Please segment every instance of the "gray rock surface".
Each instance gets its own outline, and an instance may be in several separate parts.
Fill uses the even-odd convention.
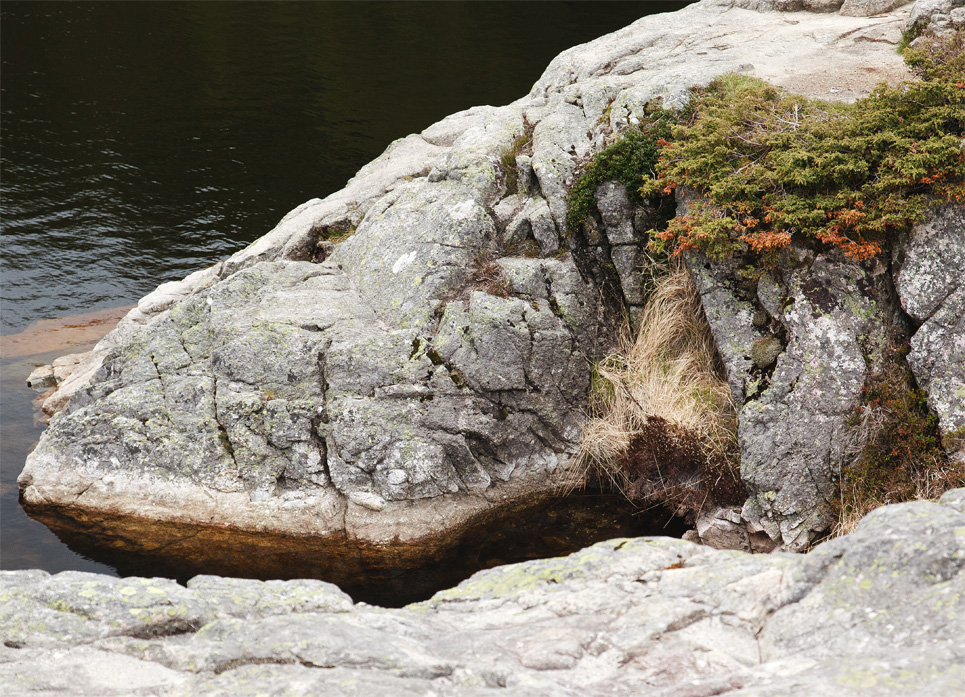
[[[379,201],[370,211],[355,234],[339,246],[334,258],[349,277],[361,280],[359,290],[376,312],[401,328],[411,328],[421,332],[429,330],[434,316],[444,303],[444,295],[466,279],[468,268],[478,254],[495,241],[495,224],[485,209],[473,199],[473,190],[455,181],[432,183],[422,179],[403,186]]]
[[[695,524],[695,530],[689,532],[693,541],[718,549],[731,549],[749,552],[770,553],[778,546],[764,531],[750,532],[747,523],[742,517],[740,509],[724,508],[717,508],[698,515]]]
[[[803,11],[818,13],[838,13],[842,15],[856,17],[867,17],[890,12],[902,6],[910,3],[915,0],[720,0],[721,4],[728,3],[735,6],[758,11],[798,12]]]
[[[412,508],[386,509],[386,502],[429,499],[446,494],[475,494],[480,500],[402,534],[415,537],[441,533],[486,505],[489,486],[515,479],[513,493],[559,482],[574,450],[589,380],[583,350],[593,351],[595,307],[571,263],[561,260],[518,259],[505,262],[505,278],[516,296],[503,298],[468,289],[466,299],[449,301],[432,334],[425,325],[407,326],[404,312],[374,303],[378,309],[398,318],[394,327],[381,320],[334,262],[262,262],[179,304],[142,336],[108,355],[94,384],[73,398],[65,411],[55,417],[21,478],[27,502],[63,502],[127,516],[154,510],[156,517],[286,533],[339,536],[347,531],[367,541],[388,542],[400,535],[394,518],[412,519]],[[451,253],[468,254],[442,238],[438,246],[443,256],[417,255],[386,243],[377,247],[378,253],[414,261],[410,267],[397,263],[398,275],[408,284],[426,260],[441,260]],[[368,520],[356,526],[347,505],[369,509]],[[442,216],[433,230],[458,231]],[[449,184],[424,188],[448,190]]]
[[[779,276],[763,275],[754,289],[739,284],[734,261],[713,263],[695,254],[689,261],[739,409],[739,438],[741,450],[741,477],[750,495],[742,513],[750,534],[764,531],[785,549],[801,551],[832,522],[830,509],[848,435],[847,417],[859,406],[866,378],[880,367],[895,306],[883,263],[857,265],[849,261],[796,249],[797,262]],[[768,351],[766,365],[754,365],[768,343],[780,351]],[[759,326],[753,321],[763,307],[771,323]],[[771,329],[787,335],[787,347],[768,333]]]
[[[960,639],[965,621],[965,490],[958,489],[935,503],[925,501],[882,507],[865,518],[852,535],[827,542],[806,555],[750,555],[664,538],[612,539],[567,557],[489,569],[425,602],[390,611],[352,602],[334,586],[315,581],[262,582],[201,576],[184,587],[163,579],[119,579],[78,572],[17,571],[0,573],[0,676],[5,696],[70,694],[79,696],[142,695],[393,695],[649,696],[720,695],[773,697],[796,694],[890,697],[965,694],[965,649]]]
[[[393,143],[339,192],[298,206],[264,237],[227,260],[150,293],[95,349],[44,406],[57,414],[19,479],[27,506],[96,513],[321,537],[387,546],[465,533],[474,517],[532,496],[551,496],[567,481],[584,418],[591,363],[603,356],[617,328],[603,320],[600,296],[610,294],[632,312],[645,295],[637,271],[644,261],[638,244],[626,242],[628,210],[613,187],[601,193],[599,239],[560,256],[568,190],[581,165],[658,96],[671,106],[684,103],[691,87],[736,69],[808,94],[851,100],[881,81],[907,75],[894,49],[907,8],[869,19],[810,13],[758,13],[725,2],[705,0],[668,17],[655,15],[556,57],[528,95],[506,107],[476,107]],[[523,194],[507,191],[504,158],[528,133],[533,137],[515,162]],[[512,242],[539,249],[537,258],[515,257]],[[777,491],[777,484],[764,476],[761,491]],[[355,234],[336,246],[327,238]]]
[[[918,0],[913,6],[904,26],[904,31],[915,37],[926,35],[940,35],[953,31],[958,27],[965,25],[965,13],[961,12],[965,5],[965,0]]]
[[[41,365],[32,370],[26,380],[27,385],[33,389],[41,390],[56,386],[57,383],[52,365]]]
[[[865,380],[881,363],[894,310],[888,280],[881,263],[860,265],[821,254],[815,258],[803,257],[799,266],[779,279],[763,276],[758,286],[758,295],[765,308],[788,333],[787,346],[767,380],[768,385],[746,401],[739,413],[739,438],[741,449],[741,476],[750,494],[742,515],[754,529],[762,529],[789,550],[803,550],[815,536],[828,528],[832,519],[829,505],[834,496],[848,430],[847,418],[860,404]]]
[[[286,214],[276,227],[247,247],[215,265],[191,274],[182,280],[165,283],[139,301],[138,305],[95,348],[91,354],[44,404],[44,411],[50,414],[60,411],[74,394],[89,383],[107,355],[115,346],[145,328],[179,302],[253,264],[279,259],[304,260],[312,257],[320,235],[330,231],[341,232],[353,230],[361,221],[365,213],[378,199],[414,178],[427,176],[436,158],[453,144],[457,137],[471,125],[493,111],[493,107],[476,107],[451,115],[423,131],[392,142],[382,155],[363,167],[343,188],[325,198],[307,201]]]
[[[555,254],[560,248],[560,235],[547,203],[539,194],[526,199],[525,206],[515,215],[506,228],[504,239],[507,247],[521,246],[534,239],[540,254],[545,255]]]
[[[913,336],[908,361],[919,384],[927,392],[929,407],[939,416],[939,428],[946,437],[946,445],[952,458],[965,460],[965,284],[962,279],[965,266],[965,206],[951,204],[934,207],[928,219],[914,228],[908,240],[896,250],[896,264],[895,284],[903,308],[920,326]]]
[[[554,92],[563,92],[582,103],[590,118],[605,116],[606,100],[589,100],[590,95],[616,93],[607,118],[613,130],[626,126],[632,116],[640,116],[645,103],[657,96],[676,106],[684,102],[690,85],[704,84],[723,71],[746,72],[803,95],[850,102],[871,90],[880,80],[895,81],[910,76],[894,48],[900,40],[901,25],[907,18],[912,6],[906,4],[880,17],[860,18],[800,11],[761,13],[779,8],[769,0],[751,0],[752,9],[744,9],[735,0],[705,0],[674,14],[671,21],[656,14],[590,43],[564,51],[552,61],[531,92],[529,97],[549,99]],[[704,27],[714,26],[712,33],[704,34]]]
[[[841,15],[856,16],[872,16],[889,12],[901,6],[913,2],[913,0],[845,0],[839,11]]]
[[[757,386],[748,384],[752,381],[751,369],[753,365],[751,354],[754,343],[763,337],[763,329],[753,322],[757,305],[741,293],[736,280],[737,262],[732,260],[721,262],[712,262],[700,253],[687,254],[685,260],[699,294],[722,361],[735,405],[743,405],[747,391],[756,392]]]
[[[39,366],[31,372],[26,381],[28,386],[34,389],[41,390],[59,385],[70,378],[71,374],[89,357],[90,352],[71,354],[59,357],[50,365]]]

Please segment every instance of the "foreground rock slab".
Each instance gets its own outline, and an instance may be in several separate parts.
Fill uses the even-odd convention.
[[[0,677],[6,697],[53,694],[94,695],[392,695],[656,696],[899,695],[965,695],[965,488],[949,492],[937,503],[925,501],[882,507],[865,518],[852,535],[827,542],[806,555],[757,555],[715,550],[679,540],[650,538],[610,540],[564,558],[542,560],[487,570],[428,601],[393,611],[357,604],[332,585],[317,581],[263,582],[207,576],[195,577],[186,588],[164,579],[119,579],[85,573],[3,572],[0,576]]]

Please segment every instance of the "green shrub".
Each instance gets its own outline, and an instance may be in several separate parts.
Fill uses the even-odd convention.
[[[658,109],[647,115],[638,128],[625,132],[621,138],[597,154],[583,169],[568,194],[567,229],[571,233],[579,229],[586,221],[596,206],[595,193],[598,187],[606,181],[618,181],[627,187],[632,203],[642,203],[641,186],[646,179],[652,179],[659,156],[661,142],[669,136],[671,125],[679,116],[671,110]],[[657,192],[646,197],[660,197]]]
[[[834,105],[783,93],[760,80],[736,74],[721,77],[693,94],[689,113],[670,129],[670,138],[663,142],[655,177],[643,184],[640,195],[649,196],[683,187],[699,194],[686,215],[674,219],[664,231],[652,231],[656,247],[679,252],[697,248],[718,259],[749,249],[770,261],[794,239],[840,248],[857,261],[874,256],[921,218],[928,201],[934,196],[965,201],[965,157],[961,146],[965,130],[965,71],[961,32],[951,40],[931,42],[905,52],[906,60],[921,79],[894,87],[880,86],[870,96],[851,105]]]

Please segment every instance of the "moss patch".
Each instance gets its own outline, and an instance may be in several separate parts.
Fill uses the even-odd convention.
[[[532,149],[532,138],[535,124],[531,124],[527,121],[524,125],[524,132],[514,140],[510,148],[502,156],[500,161],[505,178],[506,195],[518,194],[519,184],[517,158],[520,154],[529,153]]]

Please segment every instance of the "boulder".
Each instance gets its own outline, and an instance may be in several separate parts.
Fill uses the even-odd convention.
[[[0,678],[9,697],[70,693],[79,697],[138,694],[251,696],[264,694],[532,696],[632,694],[657,696],[827,694],[870,697],[952,695],[965,691],[965,650],[960,639],[965,613],[965,489],[946,493],[941,500],[885,506],[865,517],[853,534],[827,542],[806,555],[750,555],[660,537],[605,541],[569,556],[489,569],[422,603],[392,610],[356,604],[335,587],[318,581],[255,581],[199,576],[182,586],[163,579],[113,578],[80,572],[0,571]]]
[[[394,141],[383,154],[365,166],[340,190],[323,199],[313,199],[300,205],[285,215],[275,228],[229,258],[210,267],[196,271],[180,281],[166,282],[145,297],[121,320],[116,329],[102,339],[90,354],[43,404],[43,410],[50,415],[62,410],[72,396],[91,381],[108,353],[119,343],[163,315],[179,302],[255,263],[279,259],[304,260],[313,258],[320,239],[331,233],[344,234],[353,230],[373,203],[384,195],[417,176],[426,177],[434,160],[452,144],[457,136],[490,111],[492,107],[478,107],[448,116],[422,133]]]
[[[740,509],[726,508],[717,508],[698,515],[695,522],[695,535],[692,540],[716,549],[733,549],[749,552],[771,552],[778,546],[762,531],[750,532],[747,523],[742,517]]]
[[[521,259],[505,262],[506,287],[516,295],[503,298],[470,288],[444,305],[434,327],[426,325],[419,304],[411,312],[378,303],[391,297],[373,281],[365,298],[333,260],[321,263],[279,261],[258,263],[177,305],[147,331],[109,353],[96,379],[55,418],[20,478],[26,505],[88,509],[120,518],[146,516],[158,520],[338,540],[348,549],[374,545],[406,547],[423,538],[452,543],[472,517],[498,504],[506,505],[537,492],[556,492],[575,452],[589,381],[585,356],[597,354],[596,307],[570,261]],[[452,268],[461,273],[478,229],[472,226],[462,239],[446,217],[439,218],[441,256],[420,256],[382,244],[406,284],[428,259],[437,261],[423,287],[438,283],[447,290],[445,255],[458,252],[463,261]],[[346,267],[375,262],[342,248]],[[413,266],[398,263],[409,254]]]
[[[764,277],[758,285],[758,296],[767,311],[787,333],[787,348],[778,358],[772,374],[765,376],[769,385],[746,400],[739,413],[739,437],[741,448],[741,476],[751,495],[744,508],[744,517],[790,550],[802,550],[832,522],[830,503],[834,498],[849,428],[847,419],[860,404],[866,379],[880,368],[894,309],[888,276],[881,262],[861,265],[829,255],[810,256],[800,251],[799,266],[778,278]]]
[[[471,108],[393,144],[338,192],[300,205],[262,238],[221,263],[159,288],[140,302],[44,404],[55,416],[19,478],[24,504],[35,515],[55,512],[69,529],[91,529],[117,546],[163,548],[185,543],[185,528],[203,528],[206,545],[237,533],[241,549],[263,534],[317,543],[316,553],[343,570],[394,562],[412,568],[443,555],[500,515],[555,496],[574,481],[573,461],[585,417],[591,365],[611,348],[623,318],[646,299],[640,276],[642,215],[612,183],[598,192],[599,214],[588,237],[566,236],[566,194],[582,165],[612,138],[614,129],[640,119],[648,102],[660,96],[668,106],[683,105],[691,88],[735,69],[825,96],[844,67],[855,79],[837,96],[845,100],[906,73],[893,49],[906,9],[872,19],[820,14],[761,14],[718,1],[704,0],[668,18],[656,15],[556,57],[527,96],[508,106]],[[767,532],[793,548],[820,517],[802,511],[826,494],[825,464],[816,484],[795,468],[787,485],[773,453],[795,463],[798,451],[826,456],[839,412],[850,403],[854,341],[841,339],[849,351],[825,386],[832,418],[813,445],[813,432],[783,431],[786,442],[756,433],[789,420],[789,403],[774,389],[757,400],[745,435],[761,454],[749,466],[762,517],[771,493],[778,497]],[[817,382],[803,366],[815,328],[836,339],[856,327],[803,316],[774,372]],[[724,354],[735,393],[743,396],[746,349]],[[517,192],[507,185],[507,158],[530,133],[532,141],[515,158]],[[147,522],[164,527],[159,537],[135,535]],[[803,403],[810,393],[790,390]]]

